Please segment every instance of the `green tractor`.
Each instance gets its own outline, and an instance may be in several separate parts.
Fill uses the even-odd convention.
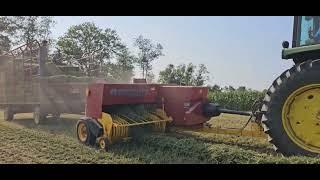
[[[295,62],[293,67],[283,72],[272,84],[265,95],[261,108],[262,115],[261,120],[264,131],[268,136],[268,140],[274,145],[275,150],[285,155],[307,155],[316,156],[320,155],[320,16],[295,16],[294,21],[292,47],[289,49],[289,42],[285,41],[282,44],[283,48],[282,53],[282,59],[291,59]]]

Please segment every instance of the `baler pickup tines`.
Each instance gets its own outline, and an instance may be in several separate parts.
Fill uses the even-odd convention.
[[[219,104],[213,103],[209,103],[204,106],[204,112],[206,116],[210,117],[214,117],[218,116],[223,113],[226,114],[233,114],[245,116],[249,116],[248,120],[240,127],[229,127],[213,126],[212,124],[206,123],[207,127],[204,128],[200,131],[202,131],[219,134],[227,134],[240,136],[244,136],[259,137],[266,138],[266,134],[263,132],[263,128],[261,127],[259,123],[256,122],[259,117],[259,112],[257,112],[256,108],[252,108],[252,112],[242,111],[233,110],[221,108]],[[256,101],[252,107],[256,107],[257,103],[260,101]],[[254,121],[252,120],[253,116],[256,120]]]
[[[151,116],[159,118],[156,120],[152,120],[150,117],[150,120],[144,119],[143,118],[135,120],[131,119],[130,118],[123,115],[115,115],[114,123],[119,127],[128,126],[126,127],[132,126],[143,125],[156,123],[161,122],[167,122],[170,120],[166,119],[161,119],[154,115],[150,114]],[[124,120],[128,120],[131,122],[126,121]],[[119,118],[116,118],[117,117]]]
[[[168,122],[168,120],[161,120],[157,121],[153,121],[145,122],[130,124],[124,124],[120,125],[118,124],[115,126],[120,127],[127,127],[134,126],[143,125],[152,124],[164,122]]]
[[[163,110],[157,109],[153,111],[149,111],[141,112],[139,115],[130,108],[125,107],[122,109],[117,109],[116,113],[111,113],[113,112],[108,113],[104,112],[102,114],[102,118],[99,118],[98,121],[102,126],[103,132],[101,136],[96,138],[101,147],[106,146],[106,143],[110,144],[118,140],[127,138],[127,137],[131,136],[135,133],[140,132],[141,127],[143,126],[143,129],[149,129],[146,127],[150,127],[153,132],[164,132],[168,122],[173,120],[167,116]]]

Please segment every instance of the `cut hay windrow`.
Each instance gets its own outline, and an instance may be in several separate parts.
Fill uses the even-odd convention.
[[[291,157],[289,158],[278,155],[276,156],[244,149],[234,146],[223,144],[215,144],[202,142],[190,137],[182,138],[178,138],[161,135],[153,135],[149,136],[145,136],[135,140],[134,143],[125,143],[113,148],[113,151],[123,154],[125,154],[129,157],[136,157],[148,163],[202,163],[225,164],[258,164],[262,163],[283,164],[300,163],[304,164],[313,163],[320,163],[320,159],[305,157]]]
[[[269,149],[270,145],[263,141],[256,141],[250,138],[198,133],[192,133],[196,138],[181,135],[177,136],[172,136],[172,134],[154,134],[141,136],[137,137],[130,141],[115,144],[106,152],[91,147],[87,147],[79,143],[75,137],[65,135],[64,131],[69,131],[69,128],[64,128],[60,135],[49,133],[47,129],[42,130],[40,125],[37,129],[28,129],[14,123],[0,121],[0,163],[42,163],[40,164],[55,163],[62,164],[66,163],[70,164],[79,163],[101,164],[106,163],[119,164],[138,164],[142,163],[153,164],[161,164],[165,163],[174,164],[194,163],[199,164],[204,164],[208,163],[215,164],[232,164],[236,163],[245,164],[268,163],[304,163],[320,163],[320,159],[304,157],[294,157],[288,158],[261,151],[260,150],[265,148]],[[70,126],[73,126],[71,122]]]
[[[134,158],[125,158],[124,156],[98,150],[81,145],[76,139],[61,135],[50,134],[45,132],[22,128],[10,123],[8,123],[1,121],[0,126],[0,164],[11,163],[41,163],[48,164],[55,163],[62,164],[79,164],[77,163],[86,164],[101,164],[103,163],[114,164],[143,163]],[[19,158],[10,155],[16,154]]]
[[[227,135],[210,133],[199,132],[191,131],[181,131],[174,134],[170,134],[171,136],[178,137],[186,137],[186,136],[195,138],[197,140],[209,143],[222,144],[232,145],[240,147],[244,149],[252,150],[264,153],[272,154],[276,154],[271,144],[266,141],[265,139],[248,137],[231,135]]]

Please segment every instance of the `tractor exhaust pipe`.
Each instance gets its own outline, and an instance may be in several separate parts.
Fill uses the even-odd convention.
[[[40,77],[44,77],[47,76],[47,72],[45,66],[48,56],[48,50],[47,43],[49,43],[45,40],[44,40],[41,45],[39,51],[38,62],[39,60],[39,73]]]

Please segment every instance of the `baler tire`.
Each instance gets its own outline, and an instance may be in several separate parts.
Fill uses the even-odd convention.
[[[304,148],[293,141],[289,136],[284,126],[283,121],[283,107],[286,106],[287,99],[289,99],[291,95],[295,93],[299,88],[314,84],[320,84],[320,60],[315,60],[313,61],[307,61],[300,64],[295,65],[291,68],[282,73],[272,84],[266,93],[263,100],[263,104],[261,108],[262,116],[261,121],[264,131],[268,136],[268,140],[273,146],[276,152],[279,152],[286,156],[297,155],[315,156],[319,156],[319,153],[313,152]]]
[[[88,122],[85,120],[79,120],[77,123],[76,128],[77,136],[77,140],[78,138],[79,142],[88,146],[94,146],[96,143],[96,139],[92,132],[90,130]],[[81,126],[84,126],[86,132],[84,133],[86,133],[86,137],[85,139],[79,134],[80,132],[80,129],[79,128],[84,128]],[[84,129],[81,130],[82,131]]]
[[[99,144],[100,149],[102,149],[106,151],[108,151],[110,144],[108,139],[100,139]]]
[[[11,107],[10,106],[6,106],[8,107],[5,107],[4,112],[4,120],[7,121],[12,121],[14,118],[14,112],[13,112]]]

